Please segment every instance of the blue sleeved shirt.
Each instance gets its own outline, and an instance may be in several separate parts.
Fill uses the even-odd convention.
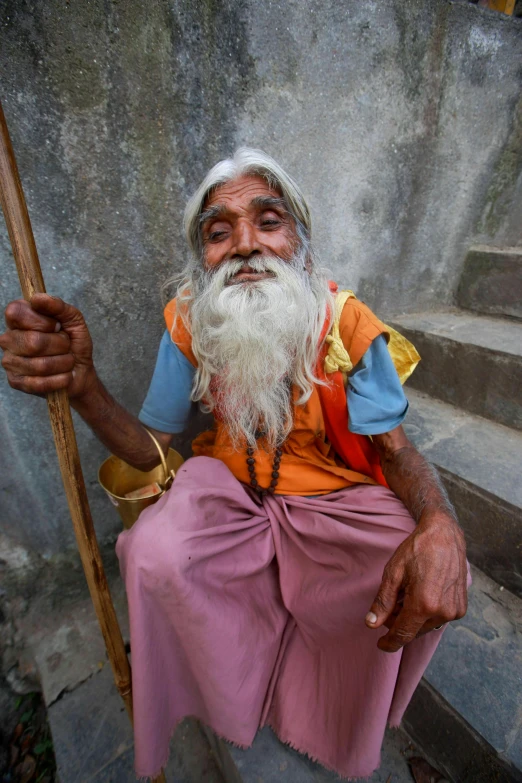
[[[162,432],[171,433],[181,433],[186,429],[191,417],[197,410],[197,404],[192,402],[190,398],[195,369],[176,344],[172,342],[169,332],[165,330],[160,345],[153,375],[147,395],[138,417],[142,423]]]
[[[408,403],[388,350],[384,335],[379,335],[372,343],[362,358],[349,374],[347,393],[350,432],[367,435],[375,435],[390,431],[402,423],[408,408]],[[187,426],[193,414],[197,412],[197,406],[190,398],[195,369],[177,346],[172,342],[169,332],[165,331],[161,341],[153,377],[145,400],[139,415],[140,421],[147,426],[165,433],[181,433]]]
[[[379,335],[373,341],[361,359],[349,374],[347,392],[349,419],[349,430],[354,433],[366,435],[376,435],[388,432],[401,424],[405,417],[409,406],[396,370],[390,355],[384,335]]]

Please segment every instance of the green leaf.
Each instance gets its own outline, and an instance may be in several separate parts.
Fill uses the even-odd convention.
[[[34,710],[29,710],[25,712],[24,712],[20,718],[20,722],[22,723],[26,723],[31,719],[34,714]]]

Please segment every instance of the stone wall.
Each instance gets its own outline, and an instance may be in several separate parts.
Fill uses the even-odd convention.
[[[241,144],[259,146],[276,157],[299,180],[313,207],[315,240],[321,257],[339,282],[354,289],[382,316],[452,305],[465,252],[471,243],[522,245],[522,103],[521,99],[522,21],[450,0],[274,0],[268,3],[251,0],[81,0],[4,0],[0,6],[1,95],[19,163],[48,289],[82,308],[92,329],[99,372],[117,398],[136,413],[147,389],[162,328],[160,285],[186,258],[180,222],[184,203],[209,166]],[[74,544],[43,401],[15,394],[0,377],[0,497],[1,509],[0,568],[39,574],[42,560],[66,551]],[[96,472],[105,452],[81,422],[77,431],[99,539],[107,542],[119,528],[118,519],[97,485]],[[0,304],[19,296],[19,289],[3,222],[0,228]]]

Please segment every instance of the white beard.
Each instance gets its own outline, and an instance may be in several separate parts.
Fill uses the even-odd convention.
[[[306,268],[302,254],[298,254],[290,261],[269,257],[255,257],[247,262],[254,271],[270,271],[275,277],[257,282],[226,284],[244,264],[241,260],[222,263],[214,272],[201,269],[192,276],[189,312],[193,350],[198,363],[191,399],[203,401],[206,411],[214,411],[227,427],[234,448],[256,447],[256,431],[262,430],[266,446],[271,449],[281,444],[291,431],[293,406],[291,388],[294,383],[300,393],[297,403],[304,404],[309,397],[316,382],[315,371],[321,331],[326,317],[332,310],[332,299],[326,278],[315,270],[310,273]]]

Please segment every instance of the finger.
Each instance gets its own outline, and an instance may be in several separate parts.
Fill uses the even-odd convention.
[[[72,380],[72,373],[66,373],[45,377],[17,376],[8,373],[8,379],[9,383],[12,388],[26,393],[38,395],[44,395],[54,391],[67,388]]]
[[[54,297],[47,294],[34,294],[30,301],[31,308],[40,314],[45,315],[59,321],[64,329],[80,324],[84,325],[84,320],[82,315],[78,309],[62,300],[58,297]]]
[[[398,601],[402,585],[402,569],[386,566],[381,584],[378,592],[365,619],[367,626],[371,628],[377,628],[381,627],[393,612]]]
[[[417,633],[417,638],[428,633],[435,631],[443,630],[449,621],[442,618],[430,618],[430,620],[426,621],[422,626]]]
[[[3,368],[14,375],[23,376],[40,376],[45,377],[65,373],[72,372],[75,364],[75,358],[71,353],[55,356],[48,356],[29,358],[17,356],[8,351],[4,355],[1,361]]]
[[[15,330],[12,330],[0,336],[0,347],[18,356],[26,357],[45,356],[52,356],[66,354],[70,352],[70,340],[68,336],[65,332],[61,332],[51,334],[47,332]]]
[[[56,332],[60,330],[61,326],[57,320],[41,314],[35,311],[27,301],[21,299],[10,302],[5,309],[5,319],[7,327],[12,330],[16,329],[49,332]]]
[[[385,652],[395,652],[411,641],[416,638],[417,634],[422,627],[426,618],[413,614],[411,610],[405,605],[397,617],[391,629],[383,636],[378,640],[378,648]]]
[[[400,603],[396,603],[395,607],[384,622],[383,625],[387,627],[387,628],[391,628],[395,620],[402,608],[402,606]]]

